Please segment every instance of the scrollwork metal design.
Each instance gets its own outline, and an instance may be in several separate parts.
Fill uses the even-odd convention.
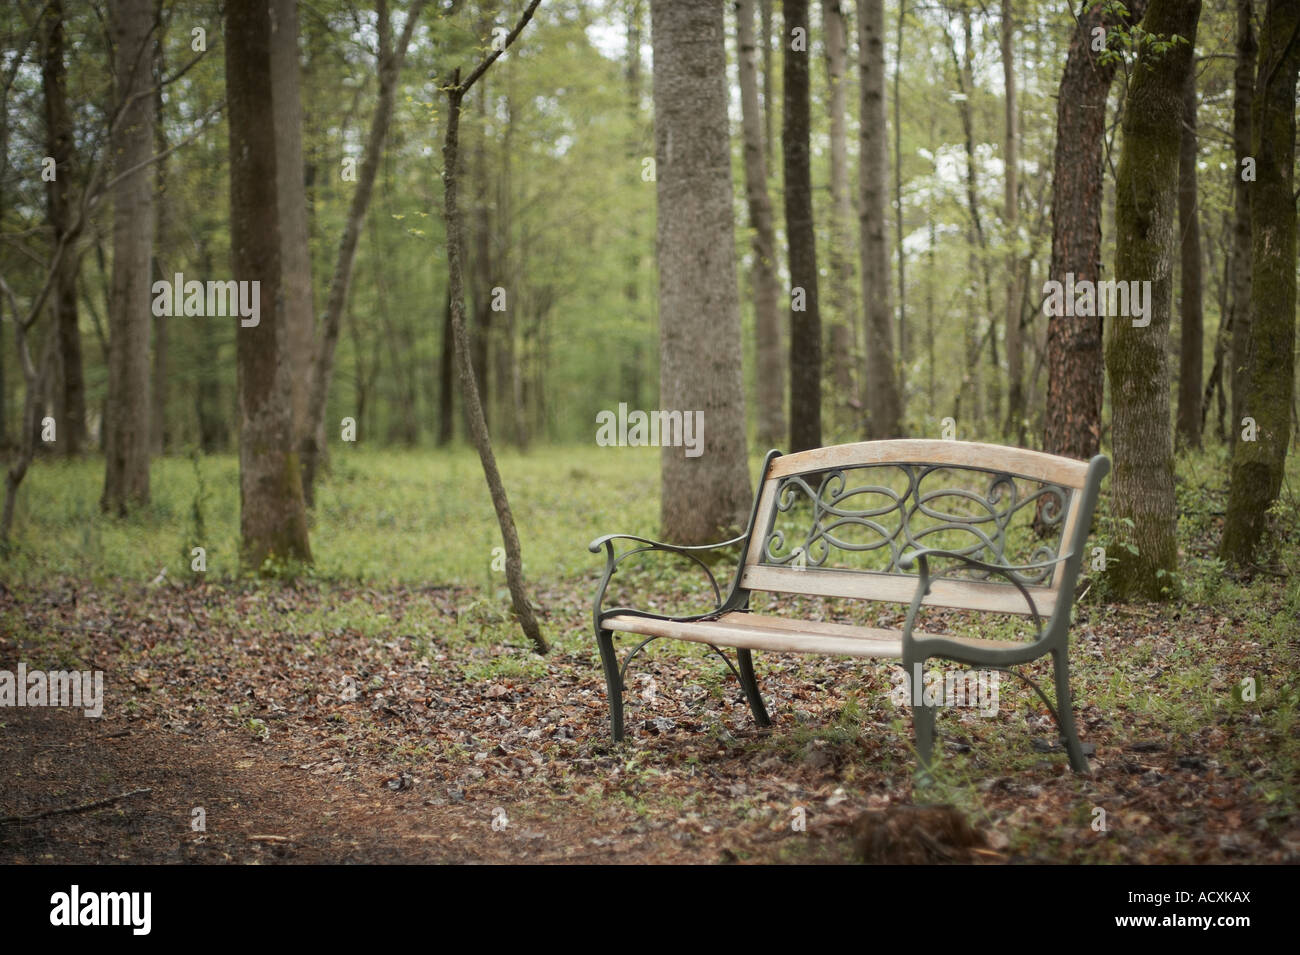
[[[880,551],[879,566],[865,572],[906,573],[899,567],[900,556],[939,534],[970,537],[962,546],[945,546],[949,551],[1003,566],[1050,561],[1057,557],[1062,520],[1068,508],[1069,489],[1004,472],[972,467],[899,463],[860,466],[786,476],[777,487],[775,510],[760,552],[765,564],[823,568],[836,550],[866,554]],[[1012,562],[1006,558],[1013,521],[1030,507],[1047,536],[1038,538],[1027,560]],[[1022,583],[1041,586],[1051,583],[1052,567],[1014,574]],[[952,472],[971,475],[971,486],[931,486]],[[862,472],[885,473],[886,480],[855,484]],[[812,505],[807,522],[796,511],[802,501]],[[797,527],[778,527],[782,513],[797,521]]]

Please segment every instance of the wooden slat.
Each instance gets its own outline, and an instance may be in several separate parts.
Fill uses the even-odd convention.
[[[714,621],[692,622],[664,621],[628,615],[617,615],[603,620],[603,626],[614,631],[671,638],[730,647],[765,651],[815,653],[859,657],[890,658],[902,656],[901,632],[897,630],[863,627],[819,621],[806,621],[744,613],[730,613]],[[940,636],[973,646],[997,649],[1015,649],[1024,645],[1011,641],[975,640],[917,631],[916,637]]]
[[[1085,483],[1088,466],[1086,462],[1035,451],[981,443],[941,440],[907,439],[853,443],[816,449],[785,455],[774,460],[768,476],[773,478],[834,468],[895,463],[911,463],[986,468],[1073,488],[1081,488]]]
[[[752,590],[903,603],[911,603],[918,579],[912,575],[872,573],[809,568],[803,570],[756,564],[744,567],[741,578],[741,587]],[[930,594],[922,601],[924,605],[1029,615],[1031,611],[1021,593],[1013,585],[947,578],[933,581]],[[1057,593],[1055,588],[1027,587],[1039,614],[1046,619],[1055,609]]]

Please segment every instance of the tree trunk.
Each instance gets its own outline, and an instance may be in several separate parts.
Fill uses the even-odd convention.
[[[859,7],[860,124],[860,201],[859,213],[862,296],[865,316],[865,371],[864,392],[866,412],[865,436],[871,440],[902,437],[902,405],[893,349],[889,251],[887,221],[887,128],[884,92],[884,31],[883,0],[863,0]]]
[[[1197,189],[1197,163],[1198,149],[1196,88],[1194,70],[1189,72],[1183,95],[1182,127],[1179,159],[1178,222],[1180,237],[1180,356],[1177,434],[1180,443],[1193,448],[1201,447],[1201,411],[1200,406],[1203,372],[1203,285]]]
[[[1230,445],[1235,447],[1245,414],[1241,401],[1249,387],[1248,367],[1252,317],[1251,307],[1252,235],[1250,194],[1253,184],[1243,178],[1243,162],[1252,156],[1251,129],[1255,72],[1258,49],[1253,26],[1252,0],[1236,0],[1236,64],[1234,72],[1233,137],[1235,160],[1233,171],[1234,216],[1232,262],[1232,332],[1230,350],[1231,419],[1228,431]]]
[[[454,361],[455,349],[450,292],[448,287],[445,303],[441,347],[439,373],[439,421],[437,437],[438,447],[448,446],[454,438]]]
[[[302,145],[303,114],[300,89],[297,0],[271,0],[271,61],[276,143],[277,196],[280,231],[283,314],[291,375],[295,446],[299,446],[308,423],[306,406],[311,390],[315,335],[315,320],[307,202]]]
[[[155,172],[155,196],[157,204],[153,264],[153,274],[159,278],[168,275],[166,251],[171,249],[167,194],[167,153],[166,116],[161,79],[166,73],[163,27],[162,0],[155,0],[155,19],[158,29],[154,39],[155,74],[159,81],[154,93],[156,118],[155,131],[155,150],[158,157]],[[156,456],[164,453],[171,440],[167,417],[169,388],[170,326],[167,314],[153,315],[153,355],[151,405],[151,452]]]
[[[1122,149],[1116,178],[1116,281],[1149,283],[1147,326],[1135,326],[1132,316],[1113,316],[1113,329],[1105,347],[1106,369],[1111,381],[1114,462],[1113,507],[1120,546],[1137,548],[1137,553],[1108,554],[1111,579],[1120,598],[1162,599],[1177,581],[1176,513],[1167,344],[1171,315],[1173,261],[1178,240],[1175,226],[1181,129],[1174,117],[1181,116],[1185,84],[1191,68],[1201,0],[1151,0],[1143,28],[1164,38],[1176,35],[1187,40],[1155,55],[1147,45],[1139,55],[1124,108]]]
[[[229,125],[231,250],[233,278],[239,282],[260,282],[260,316],[256,326],[244,326],[242,317],[236,330],[236,354],[239,401],[239,421],[241,567],[247,571],[262,572],[268,560],[311,560],[298,454],[293,438],[290,344],[280,283],[281,271],[277,189],[276,116],[273,108],[272,27],[270,10],[259,0],[227,0],[225,45],[227,104]]]
[[[831,229],[829,273],[830,337],[830,369],[834,392],[832,407],[839,430],[853,430],[860,406],[854,374],[855,330],[858,326],[858,308],[854,282],[853,208],[849,188],[847,133],[847,64],[848,28],[842,0],[822,0],[829,93]]]
[[[301,442],[304,497],[310,507],[314,499],[314,485],[325,451],[324,419],[335,360],[335,352],[349,293],[357,246],[373,191],[374,184],[389,130],[397,81],[410,39],[426,0],[413,0],[400,37],[395,46],[391,42],[391,33],[386,0],[376,0],[379,48],[379,91],[366,143],[365,157],[357,177],[332,276],[310,383],[310,397],[307,404],[307,419],[301,431]]]
[[[153,155],[154,98],[149,91],[152,84],[152,0],[123,0],[110,8],[113,44],[116,102],[124,113],[112,136],[115,175],[119,179],[112,189],[114,209],[112,279],[109,316],[110,334],[109,374],[106,419],[106,469],[101,509],[124,516],[131,507],[148,503],[151,432],[150,373],[151,259],[155,212],[152,175],[146,165]]]
[[[525,590],[520,542],[506,492],[497,466],[481,404],[470,352],[470,340],[465,321],[463,259],[463,228],[459,208],[458,137],[463,98],[473,84],[520,33],[531,18],[540,0],[532,0],[514,29],[506,36],[505,43],[481,62],[465,83],[461,83],[459,70],[455,70],[446,87],[448,110],[443,151],[444,211],[453,332],[463,402],[466,407],[470,433],[478,452],[498,520],[505,552],[505,570],[513,608],[522,630],[539,653],[547,653],[548,644],[540,629]]]
[[[1255,559],[1266,525],[1266,512],[1279,496],[1290,437],[1293,394],[1296,305],[1296,216],[1293,184],[1296,134],[1295,97],[1300,65],[1300,0],[1268,0],[1260,35],[1259,70],[1252,110],[1252,153],[1256,161],[1256,180],[1249,189],[1252,230],[1252,318],[1247,367],[1248,383],[1241,400],[1242,416],[1253,418],[1258,432],[1252,436],[1240,434],[1233,450],[1229,497],[1220,554],[1232,563],[1247,564]]]
[[[809,6],[807,0],[787,0],[783,5],[784,28],[782,37],[784,101],[782,119],[782,140],[785,183],[785,210],[790,281],[790,451],[794,452],[822,445],[821,406],[822,368],[822,348],[810,162],[810,125]]]
[[[751,499],[747,460],[738,290],[735,260],[733,193],[728,124],[723,5],[651,0],[657,184],[657,246],[659,262],[660,352],[660,399],[661,409],[694,416],[702,428],[695,454],[687,457],[689,446],[661,448],[661,522],[664,539],[688,546],[715,541],[746,524]]]
[[[1008,398],[1006,422],[1003,431],[1018,445],[1024,445],[1026,428],[1023,384],[1022,287],[1017,244],[1019,223],[1018,210],[1018,195],[1019,129],[1015,71],[1015,21],[1013,0],[1002,0],[1000,42],[1005,94],[1004,101],[1004,225],[1007,235],[1008,249],[1006,263],[1005,343],[1007,358]]]
[[[56,177],[46,184],[48,216],[55,245],[65,235],[71,223],[70,189],[75,155],[73,119],[67,103],[63,29],[64,13],[62,0],[51,0],[45,11],[44,55],[42,61],[42,81],[44,97],[47,154],[55,160]],[[61,387],[56,404],[58,408],[56,435],[58,446],[67,455],[79,455],[83,450],[85,438],[85,385],[76,296],[78,261],[76,256],[69,254],[62,257],[51,300],[58,340]]]
[[[773,116],[775,112],[774,71],[773,64],[773,14],[774,0],[759,0],[760,16],[760,40],[762,52],[762,66],[763,82],[762,95],[764,120],[763,135],[765,164],[770,174],[774,170],[773,147],[775,139],[773,128]]]
[[[739,64],[746,194],[754,259],[752,279],[755,308],[757,423],[758,444],[764,448],[777,447],[784,439],[786,428],[784,410],[785,392],[776,244],[772,207],[767,187],[767,171],[758,98],[753,0],[741,0],[737,5]]]
[[[1101,276],[1101,209],[1103,190],[1103,152],[1106,102],[1116,67],[1114,61],[1104,62],[1092,48],[1094,28],[1110,29],[1121,22],[1103,6],[1084,3],[1072,36],[1057,99],[1056,142],[1053,168],[1052,205],[1052,248],[1048,280],[1065,283],[1067,274],[1095,283]],[[1102,423],[1103,385],[1103,318],[1061,315],[1047,321],[1048,381],[1043,448],[1046,452],[1087,460],[1099,451]],[[1146,8],[1146,0],[1133,0],[1126,23],[1138,23]]]
[[[907,9],[907,0],[898,0],[896,28],[896,42],[897,56],[893,82],[894,160],[893,168],[894,179],[895,234],[898,282],[897,351],[896,379],[900,395],[900,409],[907,390],[907,368],[909,337],[906,320],[906,252],[904,246],[905,237],[902,195],[901,98],[901,68],[903,53],[903,34]]]

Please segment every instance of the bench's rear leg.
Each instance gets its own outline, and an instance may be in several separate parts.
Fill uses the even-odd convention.
[[[752,652],[748,649],[737,649],[737,656],[742,687],[757,724],[761,727],[771,727],[771,721],[766,709],[757,683],[752,661]]]
[[[613,742],[621,742],[624,738],[623,711],[623,689],[617,656],[613,645],[612,632],[608,630],[597,629],[597,641],[601,656],[610,708],[611,728]]]
[[[1057,712],[1060,732],[1068,753],[1071,767],[1077,773],[1086,775],[1090,772],[1088,761],[1082,750],[1074,721],[1069,678],[1068,653],[1065,648],[1052,650],[1055,675]]]

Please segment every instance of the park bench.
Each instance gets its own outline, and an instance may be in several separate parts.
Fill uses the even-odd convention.
[[[948,440],[889,440],[840,445],[785,455],[773,450],[767,455],[746,531],[732,540],[713,545],[679,546],[628,535],[605,535],[589,544],[593,554],[606,550],[606,563],[594,601],[594,627],[607,685],[614,741],[624,737],[622,692],[628,664],[652,639],[671,638],[709,645],[737,676],[758,725],[771,725],[753,669],[753,651],[898,659],[911,680],[932,657],[1009,673],[1029,682],[1055,717],[1072,769],[1087,774],[1088,766],[1073,720],[1068,661],[1068,638],[1076,583],[1101,482],[1111,465],[1102,454],[1088,462],[1022,449]],[[712,588],[714,607],[705,613],[674,617],[627,607],[604,607],[607,589],[625,560],[650,552],[675,553],[703,569]],[[749,612],[750,594],[756,591],[909,604],[902,630]],[[922,606],[1012,614],[1032,619],[1032,639],[995,640],[913,629]],[[918,758],[923,772],[930,768],[935,713],[922,694],[909,689]],[[1032,681],[1012,668],[1051,653],[1055,677],[1056,705]],[[705,556],[737,546],[740,560],[725,597]],[[618,633],[642,638],[620,667],[613,639]],[[737,665],[733,667],[722,646],[736,650]]]

